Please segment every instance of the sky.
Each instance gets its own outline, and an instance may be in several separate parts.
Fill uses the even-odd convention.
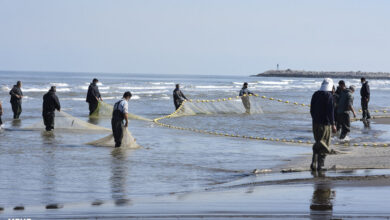
[[[267,0],[102,0],[0,0],[0,70],[129,73],[237,75],[245,76],[276,68],[276,63],[283,69],[327,71],[373,71],[390,72],[390,0]]]

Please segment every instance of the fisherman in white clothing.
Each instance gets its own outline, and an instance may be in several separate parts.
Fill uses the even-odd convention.
[[[123,135],[123,127],[128,127],[128,102],[132,96],[131,92],[128,91],[124,93],[123,98],[119,101],[115,103],[112,116],[112,122],[111,120],[113,134],[115,142],[115,147],[120,147],[122,143]],[[125,120],[125,124],[123,124],[123,120]]]

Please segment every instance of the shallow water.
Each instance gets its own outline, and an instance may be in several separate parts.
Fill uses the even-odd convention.
[[[252,90],[258,94],[303,103],[309,103],[312,93],[319,87],[320,79],[300,79],[198,76],[173,76],[101,74],[49,73],[12,73],[0,72],[0,99],[3,103],[5,113],[3,120],[7,129],[0,133],[0,206],[49,204],[50,203],[90,202],[96,199],[126,201],[138,197],[154,195],[164,195],[175,192],[188,192],[201,191],[209,187],[246,178],[254,168],[265,169],[272,168],[284,163],[293,157],[312,152],[309,145],[295,145],[207,135],[159,127],[151,122],[131,121],[129,129],[143,148],[135,150],[117,150],[110,148],[89,146],[84,144],[106,136],[107,132],[75,131],[56,130],[52,136],[40,131],[28,131],[21,129],[41,120],[42,95],[52,85],[57,85],[59,97],[64,111],[87,122],[88,107],[85,101],[86,90],[92,78],[97,77],[102,82],[100,89],[104,100],[112,105],[128,88],[135,94],[130,103],[130,112],[152,119],[169,114],[174,111],[171,95],[175,82],[183,83],[183,92],[191,99],[210,99],[236,96],[243,82],[248,81]],[[186,117],[166,120],[171,123],[182,126],[243,135],[301,140],[312,140],[310,116],[306,107],[283,104],[275,101],[263,100],[264,114],[252,115],[205,115]],[[11,114],[8,91],[16,80],[22,80],[25,96],[21,121],[11,121]],[[373,91],[372,106],[379,109],[387,108],[385,96],[389,89],[390,81],[370,81]],[[366,132],[360,123],[354,123],[351,137],[373,141],[377,140],[373,133],[383,134],[386,130],[379,126],[372,126],[370,132]],[[101,119],[90,122],[109,128],[111,119]],[[381,141],[388,141],[388,135],[381,135]],[[359,97],[355,94],[355,104],[358,105]],[[357,84],[355,79],[346,82]]]

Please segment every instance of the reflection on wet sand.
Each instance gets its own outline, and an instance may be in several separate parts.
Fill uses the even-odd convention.
[[[335,196],[335,191],[332,191],[331,186],[331,181],[327,180],[325,180],[325,173],[321,171],[317,171],[319,172],[312,172],[313,178],[317,179],[314,184],[314,189],[310,207],[310,218],[313,219],[331,219],[333,215],[333,203],[332,203]]]
[[[111,153],[112,158],[111,161],[111,176],[110,180],[111,184],[111,188],[112,198],[117,206],[121,206],[128,205],[130,204],[131,200],[127,198],[126,187],[127,189],[127,179],[126,179],[128,171],[127,163],[127,158],[128,154],[126,149],[119,148],[115,148]]]

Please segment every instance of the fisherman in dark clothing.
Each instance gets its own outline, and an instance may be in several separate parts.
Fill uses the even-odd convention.
[[[174,91],[173,92],[173,99],[176,110],[180,107],[184,100],[188,100],[187,99],[180,89],[180,85],[178,84],[176,84],[176,87]]]
[[[370,89],[368,83],[364,77],[363,78],[362,76],[361,81],[362,86],[360,91],[361,99],[362,115],[362,119],[363,121],[371,118],[370,115],[368,108],[368,103],[370,99]]]
[[[122,143],[123,135],[123,127],[128,127],[128,102],[131,98],[132,96],[131,92],[127,91],[128,92],[125,92],[122,99],[114,104],[113,112],[111,121],[113,134],[115,142],[115,147],[120,147]],[[123,124],[123,120],[125,120],[125,124]]]
[[[86,101],[87,102],[89,103],[89,111],[90,111],[89,115],[90,115],[97,109],[99,100],[102,101],[103,101],[100,94],[97,84],[99,82],[98,79],[95,78],[89,86],[87,94]]]
[[[0,100],[0,129],[2,124],[3,124],[2,121],[1,117],[3,113],[2,103]]]
[[[313,154],[311,166],[310,165],[311,170],[321,170],[324,165],[325,158],[327,154],[331,153],[330,145],[331,131],[336,132],[336,128],[334,118],[334,102],[332,92],[333,84],[333,80],[327,77],[322,83],[320,90],[314,93],[311,100],[310,111],[312,118],[312,126],[315,142],[313,146]]]
[[[246,113],[250,114],[250,104],[249,95],[254,95],[254,93],[250,92],[248,89],[248,83],[246,82],[244,82],[242,89],[240,91],[239,96],[241,97],[242,101],[243,104],[246,110]]]
[[[353,107],[353,94],[355,90],[354,86],[350,86],[349,89],[346,88],[345,83],[340,85],[342,90],[340,94],[340,95],[337,106],[337,117],[338,123],[341,129],[341,133],[339,138],[343,140],[350,131],[350,117],[349,112],[352,111],[354,118],[356,118],[356,114]]]
[[[341,79],[338,83],[337,89],[335,91],[333,95],[334,103],[334,114],[336,127],[337,131],[339,131],[341,127],[339,123],[338,124],[337,111],[337,106],[340,95],[342,91],[341,86],[341,85],[345,85],[345,82],[342,80]]]
[[[43,109],[42,114],[44,123],[46,130],[46,131],[50,131],[54,129],[54,124],[55,112],[56,108],[59,112],[61,108],[59,100],[56,94],[56,87],[52,86],[50,90],[43,96]]]
[[[10,102],[12,106],[12,110],[14,114],[13,117],[15,119],[19,119],[19,117],[22,111],[22,105],[21,107],[23,95],[21,88],[22,87],[22,83],[21,81],[17,81],[17,84],[13,86],[13,87],[9,93],[11,96]]]

